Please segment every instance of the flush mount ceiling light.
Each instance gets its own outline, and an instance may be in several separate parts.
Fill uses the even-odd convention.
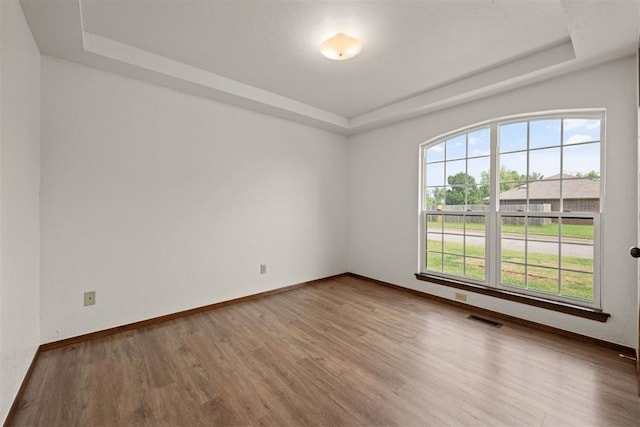
[[[323,42],[320,47],[321,53],[326,57],[333,60],[344,60],[352,58],[361,52],[362,44],[358,39],[342,33],[339,33]]]

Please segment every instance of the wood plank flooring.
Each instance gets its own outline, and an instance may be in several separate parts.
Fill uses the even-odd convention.
[[[640,410],[634,364],[609,350],[506,322],[500,329],[467,319],[469,311],[346,276],[269,297],[225,307],[168,322],[42,353],[12,426],[205,426],[250,425],[298,426],[305,425],[496,426],[640,426]]]

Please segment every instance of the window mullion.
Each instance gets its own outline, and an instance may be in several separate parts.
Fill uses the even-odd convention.
[[[564,126],[564,118],[560,122],[560,170],[559,193],[559,205],[558,209],[560,213],[564,212],[564,196],[563,192],[564,182],[564,172],[565,168],[564,161]]]
[[[500,267],[498,247],[498,236],[499,230],[498,217],[499,171],[499,154],[497,124],[493,123],[490,127],[490,184],[489,207],[488,216],[485,227],[486,242],[485,255],[487,278],[487,284],[495,288],[499,282],[499,276]]]
[[[425,143],[427,149],[422,151],[423,185],[421,200],[423,207],[420,264],[426,273],[508,291],[571,302],[577,300],[591,306],[600,306],[601,234],[599,211],[593,212],[592,199],[602,199],[602,177],[598,197],[590,182],[575,179],[594,179],[588,169],[590,159],[600,157],[600,175],[603,170],[603,114],[579,113],[520,116],[499,121],[486,122],[459,130]],[[484,281],[480,280],[478,266],[480,262],[477,226],[480,216],[484,217]],[[428,166],[434,169],[429,176],[430,184],[424,180]],[[441,220],[427,224],[428,214]],[[473,188],[470,183],[479,179],[484,184]],[[552,212],[540,207],[549,203],[554,205]],[[510,184],[504,186],[505,196],[501,194],[501,179]],[[485,206],[472,208],[469,203],[480,204],[478,195]],[[564,171],[575,176],[565,181]],[[601,136],[591,134],[599,127]],[[593,154],[598,143],[601,152]],[[573,116],[582,120],[565,121]],[[564,199],[570,196],[570,207]],[[501,173],[501,165],[505,166],[505,174]],[[501,265],[505,262],[504,277]],[[432,252],[425,252],[429,244]],[[591,255],[588,246],[593,246]]]

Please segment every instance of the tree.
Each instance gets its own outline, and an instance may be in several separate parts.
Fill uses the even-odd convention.
[[[433,190],[433,193],[427,195],[427,205],[436,206],[445,204],[446,194],[444,187],[438,187]]]
[[[448,177],[447,182],[453,188],[447,190],[446,199],[446,205],[462,205],[466,204],[471,205],[478,204],[482,204],[482,195],[480,190],[478,187],[474,177],[463,172]]]
[[[520,174],[517,171],[509,169],[503,165],[500,169],[499,179],[500,185],[500,193],[519,187],[525,181],[531,182],[534,181],[541,180],[545,177],[541,173],[533,172],[528,175]],[[490,180],[490,176],[488,171],[481,171],[481,177],[480,190],[483,198],[489,196]]]
[[[599,180],[600,178],[600,173],[594,170],[592,170],[586,173],[578,172],[574,174],[576,177],[583,178],[587,178],[593,180]]]
[[[530,173],[527,180],[530,182],[535,181],[541,180],[545,177],[543,175],[537,172],[533,172],[531,173]]]

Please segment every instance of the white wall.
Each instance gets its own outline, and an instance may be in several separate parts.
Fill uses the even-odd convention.
[[[16,0],[0,2],[0,128],[0,373],[0,421],[5,418],[39,344],[39,203],[38,198],[40,170],[39,152],[40,80],[40,55],[27,25],[21,8]]]
[[[43,343],[340,273],[346,272],[347,212],[347,137],[217,103],[124,77],[44,56],[42,60],[42,193],[42,277],[41,286]],[[83,291],[96,290],[96,306],[83,307]],[[259,264],[267,264],[268,274],[259,275]]]
[[[604,310],[612,315],[608,322],[602,323],[476,294],[469,294],[467,302],[485,308],[632,347],[637,344],[637,261],[628,256],[628,248],[637,244],[636,188],[637,144],[636,78],[634,60],[630,57],[582,71],[352,137],[349,142],[350,201],[349,208],[349,271],[447,298],[453,299],[454,289],[415,280],[414,273],[418,272],[418,160],[419,144],[446,132],[482,121],[514,114],[559,109],[606,107],[607,111],[606,172],[603,229],[604,234],[603,287],[602,302]]]

